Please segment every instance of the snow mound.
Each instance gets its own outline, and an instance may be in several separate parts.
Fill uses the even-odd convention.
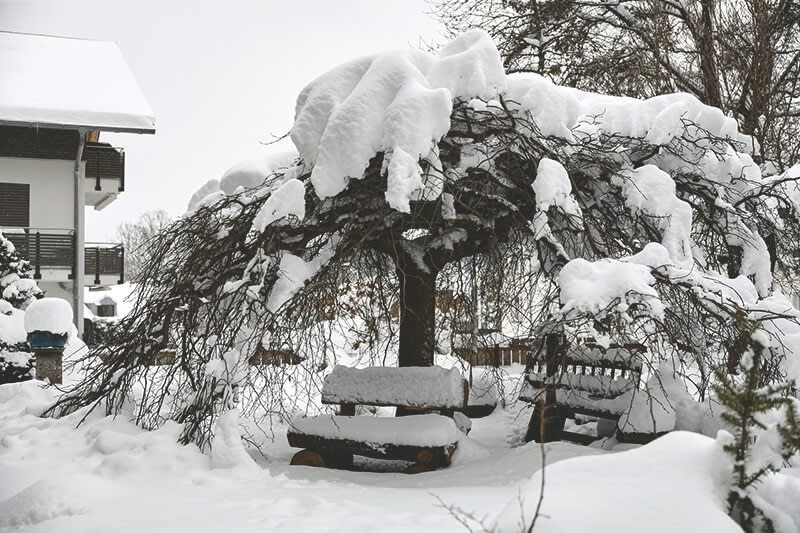
[[[292,147],[287,149],[284,142],[269,146],[268,150],[236,164],[227,170],[220,179],[211,179],[197,189],[190,199],[187,208],[187,212],[212,204],[227,195],[231,195],[244,190],[263,185],[275,174],[290,169],[297,159],[298,155],[296,150]],[[276,176],[275,180],[267,184],[265,192],[269,192],[283,182],[282,178]]]
[[[741,532],[739,526],[726,514],[724,500],[727,490],[721,483],[720,469],[722,462],[714,439],[689,432],[672,432],[640,448],[613,454],[568,459],[547,467],[543,504],[535,530],[539,532],[573,532],[590,530],[595,533],[627,531],[646,531],[653,533],[701,530],[708,533]],[[535,513],[541,484],[541,472],[537,472],[529,483],[521,488],[519,498],[511,500],[496,520],[495,529],[499,531],[523,531]]]
[[[220,181],[219,179],[210,179],[193,194],[188,203],[187,210],[191,211],[209,203],[208,199],[214,196],[220,197],[224,194],[221,188]]]
[[[614,304],[616,311],[624,312],[631,303],[644,303],[649,306],[654,316],[662,316],[664,307],[652,285],[656,282],[647,266],[613,259],[604,259],[592,262],[578,257],[568,262],[559,273],[558,280],[561,292],[560,297],[563,314],[571,311],[586,312],[594,314],[602,311]]]
[[[239,188],[246,189],[260,185],[277,169],[289,167],[297,157],[297,152],[293,150],[285,150],[279,152],[271,153],[242,161],[233,166],[225,172],[219,181],[220,189],[228,195],[235,193]]]
[[[239,409],[232,409],[219,416],[215,423],[214,432],[214,438],[211,450],[211,467],[216,468],[251,468],[257,465],[246,451],[241,440],[241,433],[239,427]]]
[[[277,188],[264,203],[253,221],[253,229],[261,234],[269,225],[276,221],[292,215],[301,220],[305,217],[305,188],[302,182],[296,179],[290,179]]]
[[[691,259],[691,241],[692,211],[691,206],[676,196],[676,184],[670,175],[654,165],[645,165],[636,169],[623,171],[622,177],[618,177],[613,181],[622,188],[627,207],[633,212],[656,218],[661,220],[662,240],[665,247],[676,262],[685,262]]]
[[[694,402],[686,390],[686,386],[676,375],[671,363],[665,361],[648,379],[643,390],[637,391],[625,413],[619,419],[618,426],[621,431],[627,433],[660,433],[675,429],[678,421],[679,411],[684,410]]]
[[[581,212],[576,200],[571,196],[572,188],[567,171],[559,162],[548,158],[542,158],[539,162],[536,177],[532,185],[536,198],[537,209],[545,211],[551,206],[561,207],[568,214],[580,216]]]
[[[48,480],[44,479],[36,482],[4,501],[0,501],[0,527],[11,527],[16,528],[33,525],[59,517],[84,513],[86,509],[74,501],[74,493]]]
[[[527,73],[517,73],[508,75],[507,90],[504,95],[507,101],[514,102],[522,109],[528,111],[543,135],[560,137],[572,141],[577,134],[595,136],[605,133],[635,138],[643,138],[649,143],[657,145],[667,145],[673,138],[687,135],[702,143],[706,132],[739,143],[742,149],[752,151],[755,141],[750,137],[739,132],[737,124],[733,118],[725,116],[719,109],[702,104],[696,97],[686,93],[667,94],[643,100],[629,97],[618,97],[585,92],[573,88],[559,86],[537,74]]]
[[[411,190],[420,186],[422,180],[414,163],[429,154],[437,141],[447,133],[454,99],[478,97],[484,99],[494,98],[505,89],[507,80],[497,48],[487,33],[476,29],[462,34],[442,49],[437,56],[414,50],[390,52],[362,58],[345,64],[313,80],[299,95],[291,135],[305,164],[312,168],[311,181],[319,198],[335,196],[346,188],[350,179],[360,179],[371,158],[380,151],[386,152],[389,184],[394,184],[388,200],[395,209],[404,209]],[[394,157],[402,157],[401,161],[392,164]]]
[[[287,252],[283,253],[279,264],[278,277],[271,290],[267,303],[267,309],[271,312],[275,312],[287,302],[333,258],[335,251],[335,247],[338,241],[334,238],[329,241],[308,261]]]
[[[0,300],[0,341],[9,345],[13,345],[26,342],[27,337],[24,325],[24,319],[25,313],[10,306],[7,302]]]
[[[24,321],[25,330],[28,334],[37,331],[48,332],[60,335],[68,335],[74,331],[72,306],[67,301],[59,298],[43,298],[34,302],[26,309]]]
[[[46,383],[38,380],[30,380],[25,382],[11,383],[0,385],[0,404],[9,412],[13,412],[17,414],[29,414],[38,416],[48,408],[55,401],[55,395],[52,389],[48,388]]]

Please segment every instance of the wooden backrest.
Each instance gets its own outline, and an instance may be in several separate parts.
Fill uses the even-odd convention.
[[[543,353],[535,354],[529,361],[528,375],[555,375],[579,389],[602,390],[598,383],[610,383],[621,380],[628,380],[633,386],[638,386],[642,368],[641,354],[645,352],[645,347],[638,343],[629,343],[624,345],[612,344],[607,347],[591,342],[566,346],[553,360],[555,371],[548,372],[548,357]],[[578,379],[579,376],[593,377],[597,379]]]
[[[418,409],[444,410],[463,409],[467,405],[469,389],[466,381],[457,369],[446,369],[439,367],[374,367],[359,369],[337,365],[331,373],[325,378],[322,391],[322,403],[329,404],[386,406],[406,407]]]
[[[647,349],[639,343],[615,344],[604,347],[594,342],[589,341],[579,344],[557,343],[554,353],[548,353],[543,344],[532,346],[525,383],[519,397],[527,401],[538,401],[548,384],[558,390],[558,402],[578,408],[584,411],[592,410],[591,405],[603,406],[599,411],[617,411],[620,407],[613,400],[622,399],[638,387],[642,369],[642,361],[641,354]]]

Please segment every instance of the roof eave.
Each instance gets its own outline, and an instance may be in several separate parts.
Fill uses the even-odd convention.
[[[35,122],[15,120],[0,119],[0,125],[12,126],[35,127],[61,129],[90,130],[123,133],[150,134],[155,134],[155,127],[149,128],[145,127],[123,126],[115,126],[91,124],[71,124],[44,122]]]

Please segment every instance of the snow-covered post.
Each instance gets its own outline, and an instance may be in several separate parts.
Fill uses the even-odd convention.
[[[36,378],[41,380],[48,379],[51,384],[62,384],[62,367],[64,347],[70,332],[74,331],[72,308],[67,301],[57,298],[43,298],[32,303],[26,310],[24,320],[25,329],[28,337],[28,342],[34,355],[36,371]]]

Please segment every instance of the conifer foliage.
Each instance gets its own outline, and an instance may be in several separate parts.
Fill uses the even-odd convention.
[[[747,350],[740,359],[738,373],[733,375],[718,370],[714,391],[724,410],[721,416],[732,432],[720,431],[718,440],[731,462],[731,484],[727,499],[730,514],[746,532],[770,532],[775,530],[769,514],[769,505],[758,496],[757,487],[769,475],[780,470],[800,449],[800,402],[796,397],[795,383],[791,381],[780,383],[766,383],[770,365],[770,353],[763,343],[762,331],[752,329]]]
[[[32,356],[29,351],[22,325],[22,312],[33,300],[42,296],[42,292],[36,283],[30,276],[30,264],[20,257],[13,244],[0,232],[0,384],[29,379],[32,367]]]

